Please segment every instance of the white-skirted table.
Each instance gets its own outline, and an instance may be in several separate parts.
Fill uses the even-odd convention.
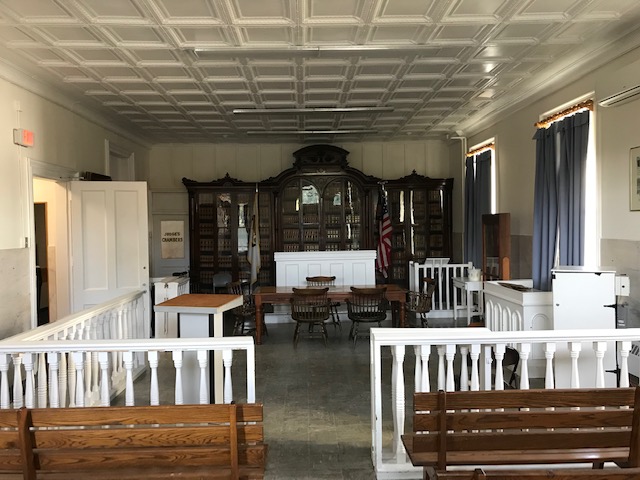
[[[178,337],[187,338],[223,337],[223,312],[242,305],[243,296],[224,294],[184,294],[156,305],[155,312],[178,313]],[[200,370],[196,352],[184,352],[182,373],[183,379],[184,403],[189,404],[199,404],[198,388],[200,381]],[[222,352],[214,352],[213,359],[213,368],[209,368],[209,391],[213,390],[214,403],[223,403],[223,373]],[[211,372],[213,376],[213,383],[211,379]],[[211,390],[211,385],[215,386]]]
[[[466,277],[452,277],[453,291],[453,316],[455,321],[457,318],[457,310],[466,308],[467,314],[467,325],[471,324],[471,319],[472,309],[479,314],[482,314],[483,306],[482,294],[483,288],[483,281],[473,281]],[[458,304],[457,291],[460,290],[464,303]],[[474,303],[474,292],[478,294],[477,308]]]

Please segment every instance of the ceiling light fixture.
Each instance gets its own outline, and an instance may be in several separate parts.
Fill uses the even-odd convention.
[[[377,130],[365,129],[350,129],[348,130],[281,130],[259,131],[246,131],[247,135],[297,135],[310,134],[314,135],[327,134],[374,134],[379,132]]]
[[[380,106],[364,106],[362,107],[321,107],[299,108],[268,108],[264,109],[254,108],[240,108],[232,110],[233,114],[252,114],[256,115],[275,114],[294,114],[301,115],[323,113],[363,113],[386,112],[390,112],[394,110],[394,107]]]

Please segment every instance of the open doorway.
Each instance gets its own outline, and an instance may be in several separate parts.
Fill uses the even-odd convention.
[[[47,256],[48,245],[47,240],[47,203],[34,203],[34,220],[36,267],[36,296],[37,322],[38,326],[43,325],[49,322],[49,284],[48,279]]]
[[[67,194],[67,182],[37,177],[33,177],[34,232],[33,241],[36,275],[35,314],[38,325],[54,321],[70,314],[70,271],[68,231]]]

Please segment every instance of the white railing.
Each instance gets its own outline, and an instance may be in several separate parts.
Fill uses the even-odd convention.
[[[504,355],[507,347],[515,348],[519,354],[519,388],[528,389],[533,385],[540,388],[555,388],[556,363],[568,363],[571,387],[580,387],[582,366],[594,374],[596,386],[603,387],[605,383],[605,367],[603,360],[608,349],[617,350],[617,366],[621,387],[629,386],[629,358],[632,342],[640,340],[640,329],[562,330],[496,332],[485,328],[400,329],[371,328],[371,336],[372,458],[378,479],[421,478],[423,470],[412,466],[402,445],[400,436],[411,429],[411,418],[406,416],[405,407],[412,404],[411,397],[415,391],[504,389]],[[530,379],[530,353],[535,347],[544,350],[543,378]],[[390,378],[382,377],[386,349],[390,349],[392,366]],[[405,361],[406,346],[415,358]],[[404,378],[414,378],[407,392]],[[392,427],[391,434],[383,428]]]
[[[145,320],[150,315],[146,315],[148,308],[148,293],[144,291],[134,291],[98,305],[73,314],[53,322],[5,339],[0,342],[0,346],[6,344],[12,345],[24,342],[45,341],[98,340],[148,339],[150,335],[150,327]],[[112,398],[122,392],[125,388],[125,378],[121,376],[114,376],[110,385],[110,393]],[[143,361],[139,352],[134,363],[133,377],[136,378],[144,372]],[[112,365],[120,365],[123,361],[121,353],[116,353]]]
[[[222,351],[224,370],[224,403],[235,401],[255,402],[255,349],[253,339],[248,337],[196,338],[106,340],[50,340],[44,341],[0,342],[0,409],[27,407],[79,407],[93,405],[110,406],[113,391],[112,384],[124,383],[124,405],[134,405],[136,396],[134,382],[134,372],[138,367],[149,372],[149,385],[135,384],[147,392],[149,405],[160,405],[159,375],[166,386],[167,379],[174,378],[173,399],[169,404],[182,404],[187,386],[183,381],[183,357],[189,352],[196,352],[200,380],[195,386],[199,403],[210,403],[209,379],[208,375],[210,352]],[[246,383],[246,396],[234,396],[232,368],[235,350],[246,351],[246,373],[238,374],[238,383]]]
[[[134,291],[98,305],[70,315],[56,321],[2,340],[12,342],[46,340],[102,339],[149,338],[149,326],[144,323],[144,314],[146,307],[146,291]]]
[[[413,291],[419,291],[422,285],[422,279],[427,278],[431,278],[435,280],[436,286],[432,299],[432,309],[428,316],[435,317],[453,317],[454,301],[452,278],[468,276],[468,270],[472,267],[472,263],[454,264],[448,264],[449,258],[427,258],[424,263],[409,261],[409,289]]]
[[[173,276],[164,278],[154,283],[154,305],[190,292],[190,281],[189,277],[177,277]],[[155,338],[170,338],[177,337],[177,331],[178,317],[177,313],[157,312],[153,315],[154,321],[154,330]]]

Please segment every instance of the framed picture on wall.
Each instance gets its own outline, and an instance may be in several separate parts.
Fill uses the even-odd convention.
[[[630,210],[640,210],[640,147],[635,147],[630,150]]]

